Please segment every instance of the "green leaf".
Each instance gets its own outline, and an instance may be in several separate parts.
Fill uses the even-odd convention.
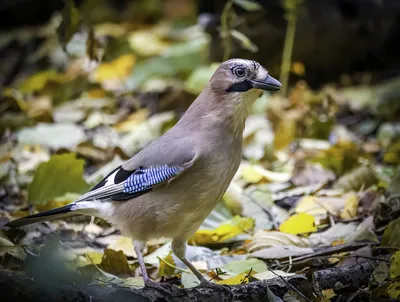
[[[251,272],[259,273],[264,272],[267,270],[267,266],[263,261],[253,258],[245,260],[243,260],[233,261],[221,267],[222,270],[227,272],[227,275],[233,276],[238,274],[245,273],[251,270],[253,271]]]
[[[397,248],[400,248],[400,236],[398,235],[398,231],[400,228],[400,217],[395,220],[390,222],[385,230],[383,235],[382,238],[382,245],[385,246],[389,246]]]
[[[258,48],[247,36],[240,32],[236,30],[231,30],[230,33],[234,39],[235,38],[240,43],[243,48],[249,51],[254,53],[258,51]]]
[[[65,5],[62,11],[62,21],[57,29],[57,34],[61,44],[65,52],[67,43],[71,40],[72,36],[78,31],[79,27],[79,11],[75,6],[73,0],[65,0]]]
[[[262,6],[258,3],[254,1],[248,0],[233,0],[233,2],[237,5],[250,12],[253,12],[262,10]]]
[[[201,66],[195,69],[186,81],[184,85],[185,90],[195,95],[199,95],[204,88],[208,83],[211,77],[218,67],[218,64],[212,64],[209,66]]]
[[[84,161],[80,159],[76,159],[74,153],[66,153],[68,154],[57,155],[53,155],[48,162],[40,164],[34,175],[33,180],[28,186],[28,200],[34,204],[45,204],[52,199],[65,194],[68,192],[75,193],[82,193],[88,189],[88,185],[83,178],[83,173]]]

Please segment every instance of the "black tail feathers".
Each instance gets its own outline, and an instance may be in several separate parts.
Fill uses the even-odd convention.
[[[58,208],[54,209],[44,212],[28,216],[8,222],[5,226],[13,228],[19,227],[27,225],[56,219],[74,216],[73,212],[71,212],[72,205],[71,204]]]

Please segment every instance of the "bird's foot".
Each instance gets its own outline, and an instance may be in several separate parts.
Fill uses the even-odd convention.
[[[179,289],[177,286],[168,284],[168,283],[163,282],[163,283],[153,281],[150,279],[146,279],[145,282],[145,287],[151,288],[163,293],[164,294],[168,296],[172,296]]]

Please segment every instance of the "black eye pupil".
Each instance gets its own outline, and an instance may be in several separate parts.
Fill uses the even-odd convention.
[[[237,70],[236,68],[236,75],[239,76],[244,76],[245,72],[246,71],[242,68],[238,68]]]

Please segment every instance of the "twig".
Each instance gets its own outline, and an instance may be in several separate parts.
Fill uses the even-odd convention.
[[[75,282],[71,283],[80,291],[85,294],[89,296],[89,301],[91,302],[93,301],[93,297],[97,299],[97,297],[91,295],[78,286]]]
[[[244,284],[247,278],[248,281],[249,279],[251,276],[251,275],[253,268],[251,267],[249,271],[245,276],[244,278],[241,282],[241,284]]]
[[[286,96],[288,82],[291,63],[291,60],[294,42],[296,27],[298,8],[300,0],[285,0],[284,3],[288,23],[285,37],[281,68],[280,81],[282,84],[282,94]]]
[[[164,259],[158,256],[157,257],[158,259],[163,262],[167,265],[173,268],[183,272],[190,273],[192,273],[189,270],[183,269],[176,266],[170,263]]]
[[[216,268],[215,271],[216,271],[216,275],[209,280],[210,281],[211,281],[220,276],[223,275],[227,274],[227,272],[225,271],[223,271],[218,268]]]
[[[312,301],[309,299],[304,295],[295,287],[286,280],[286,279],[279,275],[274,272],[274,271],[267,267],[267,269],[271,272],[276,276],[278,277],[283,281],[290,287],[295,291],[302,297],[307,301],[310,302]]]
[[[223,62],[229,59],[231,55],[232,49],[232,40],[230,32],[231,25],[231,21],[230,19],[232,11],[233,4],[234,3],[231,0],[227,1],[224,7],[221,17],[221,29],[220,33],[222,40],[224,52],[223,58]]]

